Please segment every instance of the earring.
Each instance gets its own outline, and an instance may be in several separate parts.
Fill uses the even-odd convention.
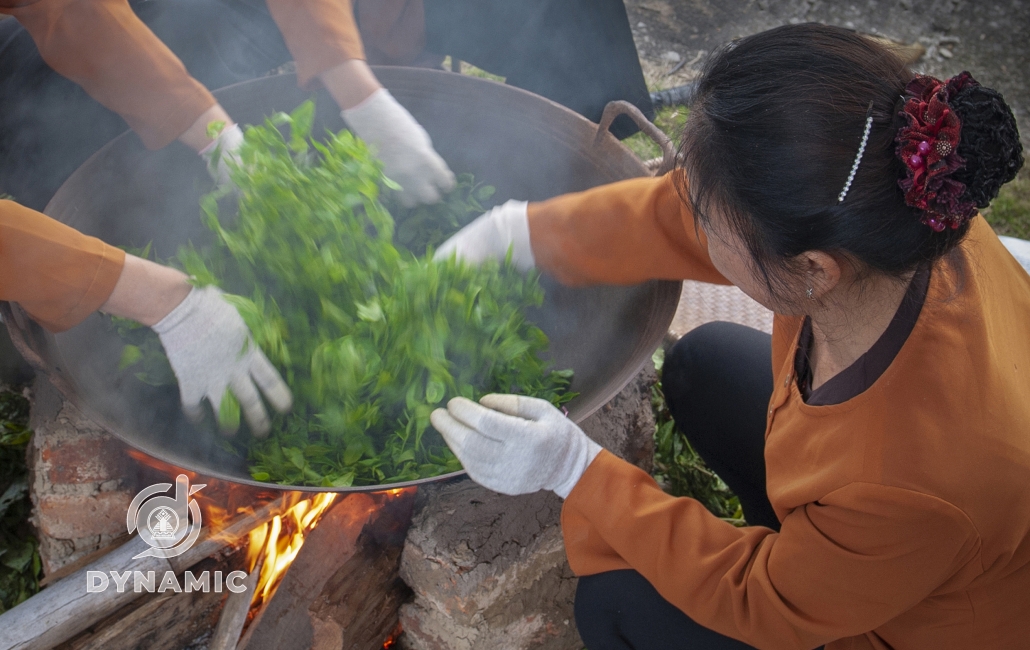
[[[814,300],[813,291],[815,290],[811,287],[809,287],[806,291],[806,297],[810,300]]]

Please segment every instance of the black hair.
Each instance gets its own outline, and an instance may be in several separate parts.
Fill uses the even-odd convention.
[[[905,87],[913,76],[899,55],[889,46],[846,29],[816,23],[780,27],[732,42],[713,53],[703,67],[680,149],[683,169],[680,192],[691,205],[702,227],[710,224],[710,208],[718,206],[734,232],[744,240],[754,263],[775,295],[781,271],[789,271],[790,259],[808,250],[820,250],[843,257],[861,268],[900,279],[921,265],[935,262],[955,247],[968,232],[969,224],[938,232],[921,222],[922,212],[906,205],[900,182],[907,170],[896,155],[895,135],[905,121],[900,115]],[[968,186],[964,197],[983,209],[1022,166],[1022,151],[1013,115],[998,92],[977,86],[962,90],[951,105],[963,123],[958,153],[966,160],[966,167],[954,177]],[[858,152],[869,114],[873,123],[857,173],[843,202],[838,201]]]

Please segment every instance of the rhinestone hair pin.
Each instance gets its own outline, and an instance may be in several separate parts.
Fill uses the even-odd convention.
[[[873,120],[872,114],[873,102],[870,102],[867,110],[867,114],[863,136],[855,159],[845,184],[841,192],[838,197],[838,203],[842,203],[849,191],[857,172],[867,144]]]

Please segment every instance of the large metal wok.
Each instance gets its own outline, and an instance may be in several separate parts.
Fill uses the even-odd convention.
[[[377,69],[378,78],[429,132],[439,152],[456,172],[468,172],[497,188],[496,198],[538,200],[648,173],[639,160],[603,129],[565,108],[530,93],[504,85],[451,73],[399,68]],[[52,336],[22,318],[8,319],[13,338],[33,364],[47,375],[64,395],[117,437],[155,458],[210,476],[253,485],[243,460],[221,449],[217,434],[193,428],[181,414],[175,389],[151,387],[116,369],[123,343],[100,315],[94,315],[70,331]],[[196,154],[177,144],[155,152],[145,150],[136,136],[127,132],[105,146],[70,177],[45,209],[50,216],[115,245],[143,246],[151,242],[160,256],[171,257],[188,239],[199,243],[210,236],[199,220],[198,198],[212,185]],[[551,353],[556,367],[575,369],[573,389],[581,394],[569,405],[570,417],[580,422],[614,396],[634,377],[663,338],[677,306],[679,282],[653,282],[631,287],[565,288],[545,278],[547,304],[532,317],[551,338]],[[290,111],[311,95],[297,89],[293,74],[242,82],[214,93],[230,114],[243,123],[257,123],[276,111]],[[318,96],[315,133],[344,127],[332,100],[324,93]],[[384,488],[379,486],[338,489],[344,492]],[[326,489],[291,485],[291,489],[321,491]],[[603,123],[619,112],[612,107]],[[667,163],[671,161],[671,148],[666,145]]]

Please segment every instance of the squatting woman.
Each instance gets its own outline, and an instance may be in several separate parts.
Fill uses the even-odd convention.
[[[558,411],[542,400],[506,395],[453,400],[431,419],[476,482],[509,495],[549,488],[566,498],[562,520],[569,562],[579,576],[576,621],[588,648],[810,648],[950,649],[1027,647],[1030,629],[1030,278],[979,214],[1023,165],[1013,114],[999,95],[964,74],[945,81],[912,74],[892,51],[848,30],[818,25],[785,26],[740,40],[716,53],[703,70],[682,143],[682,167],[661,178],[632,180],[532,204],[508,202],[473,222],[440,250],[474,261],[511,252],[517,265],[538,267],[568,284],[633,283],[657,277],[734,284],[775,313],[772,336],[730,324],[705,325],[683,338],[667,357],[662,380],[676,424],[740,497],[748,526],[738,529],[715,517],[694,499],[670,497],[645,473],[598,447]]]

